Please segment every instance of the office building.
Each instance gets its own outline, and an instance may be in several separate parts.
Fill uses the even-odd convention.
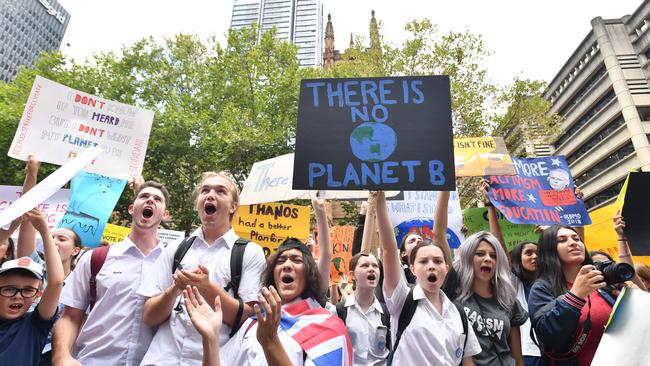
[[[17,73],[21,64],[29,68],[39,56],[41,52],[59,49],[66,29],[70,19],[69,13],[55,0],[0,0],[0,80],[11,81]]]
[[[552,102],[552,111],[564,117],[560,132],[553,142],[553,154],[566,156],[577,184],[585,193],[585,202],[591,210],[612,202],[619,193],[628,172],[634,169],[650,171],[650,90],[648,82],[650,75],[650,1],[645,1],[631,14],[618,19],[604,19],[597,17],[591,21],[591,29],[587,35],[551,82],[545,92],[545,97]]]
[[[321,0],[235,0],[231,20],[231,27],[237,29],[250,26],[254,23],[258,23],[260,35],[275,27],[277,38],[291,42],[298,46],[298,58],[302,67],[320,67],[322,62],[323,42],[323,8]]]

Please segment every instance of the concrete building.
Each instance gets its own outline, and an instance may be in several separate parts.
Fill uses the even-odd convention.
[[[258,23],[260,35],[275,27],[277,37],[290,42],[298,46],[298,58],[302,67],[320,67],[322,61],[323,43],[324,39],[323,32],[323,6],[321,0],[235,0],[231,20],[231,28],[238,29],[250,26],[254,23]]]
[[[0,79],[4,81],[11,81],[17,73],[21,64],[29,68],[39,56],[41,51],[49,51],[59,49],[61,42],[70,19],[70,14],[55,0],[0,0]]]
[[[553,142],[554,155],[566,155],[577,185],[585,192],[585,202],[590,209],[597,208],[612,202],[620,190],[629,171],[635,168],[650,172],[650,90],[648,82],[650,75],[650,1],[646,0],[631,14],[618,19],[604,19],[597,17],[591,21],[591,29],[587,35],[551,82],[544,96],[552,102],[552,112],[556,112],[565,118],[560,133]]]

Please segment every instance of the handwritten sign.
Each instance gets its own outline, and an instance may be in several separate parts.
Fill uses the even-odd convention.
[[[252,167],[251,171],[244,184],[240,197],[240,205],[250,205],[260,203],[284,201],[294,199],[310,199],[316,195],[314,191],[292,189],[293,173],[294,154],[292,153],[255,163]],[[364,200],[368,198],[369,191],[325,191],[319,190],[318,197],[326,199],[343,199]],[[385,196],[390,197],[398,194],[398,191],[388,191]]]
[[[59,227],[69,228],[78,234],[84,246],[89,247],[99,246],[105,226],[126,184],[126,181],[87,172],[80,172],[71,180],[71,196],[67,211],[59,223]]]
[[[404,191],[404,200],[388,200],[387,205],[392,224],[395,227],[398,246],[404,236],[411,233],[416,233],[425,239],[435,240],[433,233],[434,217],[437,201],[438,192],[432,191]],[[447,214],[448,218],[448,226],[446,235],[451,248],[458,248],[464,240],[464,235],[459,231],[462,224],[462,215],[459,198],[457,192],[451,192],[449,201]]]
[[[502,137],[480,137],[476,138],[454,138],[454,152],[456,176],[473,176],[496,175],[515,175],[515,169],[506,147],[505,143]]]
[[[507,247],[509,251],[522,242],[533,242],[537,243],[539,238],[539,234],[535,232],[535,226],[524,224],[514,224],[508,221],[502,213],[497,213],[498,221]],[[470,208],[462,210],[463,222],[467,228],[470,235],[480,231],[490,231],[487,208]]]
[[[592,223],[583,202],[575,197],[573,180],[567,163],[563,156],[534,158],[525,159],[521,158],[513,158],[517,176],[491,176],[487,177],[490,183],[489,198],[496,208],[511,222],[521,224],[532,224],[549,225],[560,224],[572,226],[582,226]]]
[[[4,227],[16,218],[45,201],[54,194],[75,175],[86,166],[102,152],[100,149],[92,147],[86,150],[49,175],[29,191],[13,202],[10,206],[5,208],[0,214],[0,227]]]
[[[240,206],[232,220],[232,224],[235,231],[240,237],[251,240],[259,244],[263,248],[264,252],[267,257],[276,250],[279,245],[288,237],[294,237],[304,241],[309,236],[310,220],[310,208],[306,206],[272,203]]]
[[[453,152],[449,78],[445,76],[422,76],[416,77],[305,80],[301,82],[293,182],[293,189],[352,190],[370,189],[375,190],[455,190],[455,177],[453,167]]]
[[[36,206],[43,212],[50,231],[54,229],[65,213],[70,195],[70,189],[60,189],[55,193],[43,202]],[[0,213],[9,206],[22,195],[22,187],[18,186],[0,186]],[[36,232],[37,238],[40,238],[40,233]]]
[[[62,165],[88,147],[97,147],[104,151],[86,170],[95,173],[125,180],[141,174],[154,113],[148,110],[105,99],[76,90],[41,77],[37,76],[35,80],[21,120],[8,154],[11,157],[27,161],[29,153],[37,153],[40,159],[45,162]]]
[[[348,283],[352,282],[349,276],[349,263],[352,256],[352,246],[355,228],[354,226],[335,226],[330,228],[330,238],[332,246],[332,256],[330,264],[330,283],[333,284]],[[313,254],[317,262],[320,257],[320,251],[318,246],[316,244]],[[315,230],[315,240],[318,240],[318,232]]]

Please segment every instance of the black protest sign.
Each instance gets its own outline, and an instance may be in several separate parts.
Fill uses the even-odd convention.
[[[346,190],[455,190],[455,180],[449,78],[445,76],[421,76],[417,77],[403,77],[303,80],[301,83],[294,166],[293,189]]]
[[[623,209],[621,214],[626,225],[624,230],[631,251],[634,256],[650,256],[650,215],[648,211],[648,202],[650,202],[650,190],[647,189],[650,187],[650,173],[642,172],[631,172],[629,175],[627,188],[625,194]]]

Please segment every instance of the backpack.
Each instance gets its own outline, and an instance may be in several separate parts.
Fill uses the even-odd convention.
[[[245,248],[249,241],[238,237],[231,251],[230,264],[231,280],[224,289],[226,292],[233,289],[234,298],[238,300],[239,305],[235,321],[230,334],[230,338],[237,332],[243,313],[243,301],[239,297],[238,293],[243,267],[243,259]],[[96,289],[97,285],[96,280],[96,276],[100,271],[107,257],[109,246],[103,246],[92,250],[91,257],[90,297],[89,302],[91,311],[97,301]],[[179,245],[174,254],[172,269],[172,274],[179,268],[182,260],[197,237],[194,236],[189,238],[185,238]]]
[[[384,302],[379,302],[383,312],[381,315],[381,321],[382,325],[386,326],[387,330],[386,346],[390,351],[391,347],[391,334],[390,317],[388,309]],[[345,302],[341,301],[336,304],[336,311],[338,316],[343,322],[347,326],[346,322],[347,314],[347,307],[345,306]]]
[[[410,323],[417,308],[418,301],[414,300],[413,295],[413,289],[410,289],[399,316],[398,326],[395,343],[388,360],[388,366],[392,365],[392,361],[403,333]],[[463,334],[465,337],[463,351],[464,352],[466,348],[468,336],[468,321],[464,309],[456,303],[453,303],[458,310],[461,318],[463,329]],[[462,356],[461,358],[461,365],[462,363]]]

